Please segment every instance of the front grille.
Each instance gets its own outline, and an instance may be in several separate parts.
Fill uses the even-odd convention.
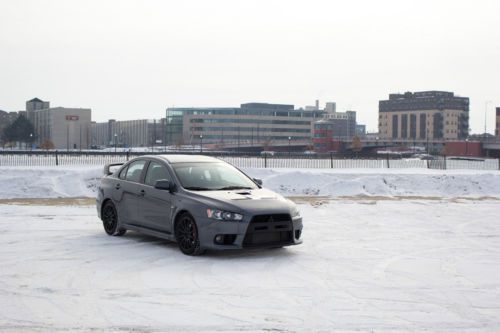
[[[293,242],[293,227],[290,215],[286,214],[270,214],[268,215],[259,215],[253,217],[248,227],[243,243],[243,247],[262,246],[271,246],[288,244]]]

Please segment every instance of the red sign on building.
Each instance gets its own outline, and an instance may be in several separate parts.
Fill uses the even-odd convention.
[[[66,120],[69,121],[77,121],[79,120],[79,116],[73,115],[66,115]]]

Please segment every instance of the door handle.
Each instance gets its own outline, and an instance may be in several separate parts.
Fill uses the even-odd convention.
[[[121,186],[118,182],[115,186],[115,189],[118,189],[116,190],[120,189]]]
[[[141,190],[138,195],[139,196],[144,196],[145,194],[145,190]]]

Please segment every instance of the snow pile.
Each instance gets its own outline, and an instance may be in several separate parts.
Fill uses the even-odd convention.
[[[500,196],[500,172],[496,171],[440,170],[416,169],[335,169],[327,170],[261,169],[245,169],[247,173],[253,177],[263,179],[265,187],[287,196],[317,195],[324,196],[423,196],[456,197]]]
[[[500,197],[500,172],[496,171],[451,170],[405,169],[313,169],[306,170],[288,169],[264,169],[251,168],[243,170],[253,177],[262,179],[265,187],[287,196],[416,196],[455,197],[478,197],[485,196]],[[97,188],[102,172],[102,167],[77,167],[0,167],[0,199],[15,198],[47,198],[70,197],[95,197]]]
[[[72,167],[67,166],[63,167],[10,167],[0,168],[0,199],[19,198],[48,198],[71,197],[95,197],[99,180],[103,173],[103,167]]]

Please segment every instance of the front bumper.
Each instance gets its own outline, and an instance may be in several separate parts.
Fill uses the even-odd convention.
[[[194,217],[197,223],[200,246],[204,249],[214,249],[219,250],[253,248],[268,248],[286,246],[297,245],[302,243],[302,227],[302,217],[290,218],[289,214],[287,219],[270,220],[262,217],[281,215],[288,215],[286,214],[270,214],[268,215],[261,215],[252,217],[251,219],[238,222],[228,221],[216,221],[203,217]],[[219,236],[222,236],[223,241],[218,243],[217,238]]]

